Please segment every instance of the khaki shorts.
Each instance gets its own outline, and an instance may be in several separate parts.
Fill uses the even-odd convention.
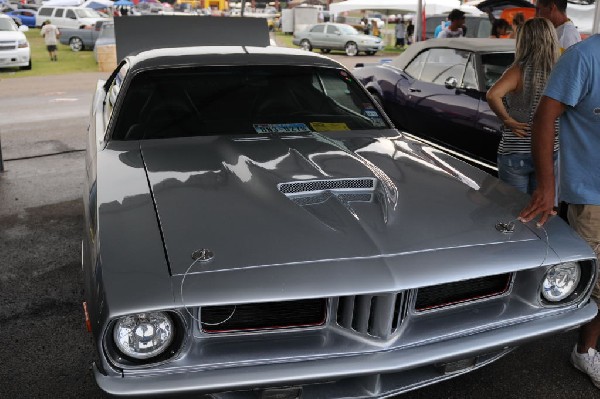
[[[571,226],[593,249],[600,263],[600,205],[595,205],[569,204],[567,216]],[[597,281],[593,291],[592,295],[600,308],[600,281]]]

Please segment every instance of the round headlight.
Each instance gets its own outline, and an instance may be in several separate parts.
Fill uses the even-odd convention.
[[[542,294],[545,299],[551,302],[557,302],[562,300],[570,295],[574,292],[578,285],[581,275],[580,267],[577,263],[569,262],[551,267],[547,272],[543,281],[542,290]]]
[[[174,324],[170,317],[164,312],[150,312],[131,315],[123,317],[116,322],[114,329],[114,340],[119,350],[125,355],[137,359],[147,359],[158,355],[165,351],[173,341],[174,333]]]

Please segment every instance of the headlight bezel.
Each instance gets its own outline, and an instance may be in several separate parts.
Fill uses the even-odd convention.
[[[115,366],[131,368],[153,366],[170,361],[177,357],[184,346],[187,333],[186,324],[180,312],[172,310],[161,310],[159,311],[138,312],[117,317],[109,323],[105,331],[103,344],[107,357]],[[115,340],[115,329],[119,321],[127,317],[141,314],[143,313],[162,313],[167,315],[170,319],[172,323],[173,335],[170,342],[163,351],[153,356],[145,358],[136,358],[129,355],[120,350]]]
[[[594,274],[597,272],[592,260],[586,261],[573,261],[550,265],[546,269],[540,280],[538,290],[539,300],[542,306],[547,308],[554,307],[562,307],[576,303],[582,302],[585,297],[588,297],[591,292],[592,285],[595,281]],[[544,284],[548,275],[554,268],[571,264],[577,265],[579,270],[579,279],[575,285],[574,283],[575,288],[570,293],[559,300],[553,301],[547,298],[544,294]]]

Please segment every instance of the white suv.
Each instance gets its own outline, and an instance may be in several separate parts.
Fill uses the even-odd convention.
[[[108,18],[104,18],[97,12],[91,8],[81,7],[57,6],[43,6],[39,8],[36,17],[36,26],[40,28],[44,21],[49,20],[51,23],[59,28],[70,28],[77,29],[86,26],[95,26],[96,22],[101,21],[108,21]]]
[[[31,52],[29,44],[26,37],[23,32],[27,31],[28,27],[23,25],[19,27],[15,24],[11,17],[0,13],[0,68],[19,67],[22,69],[31,69]]]

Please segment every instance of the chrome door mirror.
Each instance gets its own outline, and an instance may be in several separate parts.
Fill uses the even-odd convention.
[[[445,87],[449,89],[454,89],[458,86],[458,82],[456,78],[452,77],[448,77],[445,81]]]

